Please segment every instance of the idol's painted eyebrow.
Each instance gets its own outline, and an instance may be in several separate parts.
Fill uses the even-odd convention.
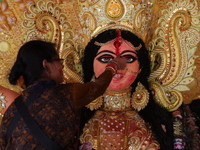
[[[110,53],[116,55],[114,52],[107,50],[103,50],[105,51],[102,51],[98,53],[97,53],[96,57],[97,56],[102,53],[106,53],[104,52]]]
[[[138,55],[137,52],[129,50],[125,50],[127,51],[123,51],[120,55],[124,54],[125,53],[129,53],[127,52],[132,53],[133,53],[137,55]]]

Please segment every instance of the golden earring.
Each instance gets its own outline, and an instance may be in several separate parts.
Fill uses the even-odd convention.
[[[134,93],[132,95],[131,104],[134,109],[138,111],[139,111],[144,108],[145,108],[149,100],[149,93],[145,87],[139,82],[138,83],[138,84],[136,88]]]
[[[87,105],[85,106],[88,108],[92,111],[97,109],[101,107],[103,103],[103,99],[101,95],[100,97],[97,98],[91,102]]]

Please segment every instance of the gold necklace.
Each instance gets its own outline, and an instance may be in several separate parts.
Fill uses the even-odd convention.
[[[103,108],[107,109],[111,111],[120,111],[125,109],[130,108],[131,104],[131,87],[120,91],[111,90],[107,90],[103,95],[102,97],[104,102],[103,107]]]

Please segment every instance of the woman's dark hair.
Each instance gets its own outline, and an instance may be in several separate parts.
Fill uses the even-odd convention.
[[[16,85],[17,81],[21,75],[24,79],[24,83],[26,87],[32,84],[34,84],[32,83],[40,78],[44,69],[42,63],[45,58],[47,61],[51,61],[52,58],[56,56],[58,56],[58,54],[55,48],[55,44],[48,42],[38,40],[34,40],[26,43],[20,48],[15,62],[13,66],[9,75],[9,82],[14,85]]]
[[[138,55],[138,60],[140,64],[141,71],[136,79],[132,85],[132,92],[134,92],[138,82],[142,83],[146,88],[149,91],[150,95],[149,101],[147,105],[144,109],[139,112],[140,116],[150,125],[153,132],[154,133],[157,140],[160,144],[162,150],[166,149],[167,150],[173,149],[173,126],[171,113],[164,108],[162,107],[154,101],[149,85],[148,78],[150,74],[150,57],[148,52],[142,39],[141,39],[137,36],[131,32],[123,30],[121,30],[121,35],[123,39],[131,43],[135,46],[133,47],[138,47],[141,43],[142,47],[137,51]],[[105,43],[112,40],[116,38],[116,31],[115,29],[111,29],[103,32],[96,37],[91,40],[86,47],[84,52],[84,56],[82,64],[83,65],[84,81],[85,82],[89,82],[94,74],[93,67],[93,62],[100,47],[94,44],[95,42],[96,41],[100,43]],[[82,115],[84,116],[82,121],[82,125],[81,126],[91,118],[94,112],[90,113],[90,109],[84,108]],[[162,125],[164,125],[166,130],[166,132],[163,130]]]

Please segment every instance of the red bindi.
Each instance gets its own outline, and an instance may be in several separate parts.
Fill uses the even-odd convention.
[[[116,49],[116,54],[118,57],[119,53],[119,47],[121,46],[122,42],[121,31],[120,30],[116,30],[116,38],[114,44],[114,45]]]

